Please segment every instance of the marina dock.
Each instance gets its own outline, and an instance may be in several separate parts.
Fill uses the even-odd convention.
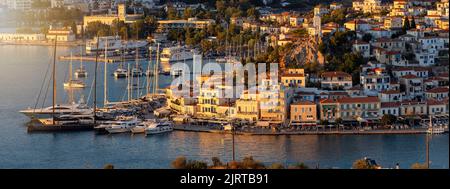
[[[72,57],[70,56],[61,56],[60,55],[59,60],[64,61],[71,61],[69,60],[79,61],[83,60],[83,62],[95,62],[96,58],[96,56],[88,55],[82,55],[84,56],[78,55],[73,55]],[[121,56],[108,56],[106,60],[109,63],[114,63],[124,61],[135,61],[136,59],[136,58],[135,55],[129,55],[122,58]],[[105,62],[105,58],[99,56],[98,58],[98,62]],[[138,58],[137,60],[141,61],[142,60],[148,60],[148,57],[141,57],[143,58]]]

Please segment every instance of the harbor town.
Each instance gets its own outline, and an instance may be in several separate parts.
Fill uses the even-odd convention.
[[[0,0],[0,19],[5,20],[4,26],[0,24],[0,49],[15,48],[40,48],[46,58],[39,63],[40,71],[33,73],[33,91],[28,90],[32,98],[22,99],[27,105],[15,108],[13,113],[25,115],[18,122],[25,133],[60,133],[77,135],[81,131],[90,131],[100,136],[143,135],[145,139],[172,134],[196,133],[233,137],[233,159],[234,155],[234,135],[241,137],[320,136],[358,136],[363,137],[408,135],[429,136],[448,137],[449,113],[449,4],[448,0],[350,0],[338,1],[250,0],[228,1],[122,0]],[[27,60],[30,65],[34,60]]]

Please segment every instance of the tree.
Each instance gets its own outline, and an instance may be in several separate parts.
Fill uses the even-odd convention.
[[[186,169],[187,161],[185,157],[183,156],[179,157],[177,157],[171,164],[174,169]]]
[[[353,163],[352,168],[355,169],[375,169],[375,167],[369,164],[368,161],[367,161],[364,159],[360,159],[358,160],[357,160]]]
[[[246,169],[262,169],[266,167],[261,163],[258,161],[254,160],[252,156],[248,156],[250,157],[244,157],[241,164],[241,168]]]
[[[292,169],[309,169],[309,167],[302,162],[303,163],[297,163],[295,164],[290,166],[289,168]]]
[[[373,37],[370,33],[367,33],[363,35],[362,40],[366,42],[370,42],[371,41]]]
[[[186,169],[206,169],[208,167],[206,162],[199,161],[195,160],[189,160],[187,164],[186,165]]]
[[[411,165],[411,169],[427,169],[427,165],[424,163],[425,164],[415,163]]]
[[[405,20],[403,24],[402,31],[405,32],[411,28],[410,23],[408,17],[405,17]]]
[[[110,164],[106,164],[104,167],[104,169],[114,169],[114,165]]]
[[[412,17],[412,22],[411,20],[410,28],[415,29],[416,27],[416,25],[414,17]]]
[[[217,157],[212,157],[213,166],[215,167],[222,166],[223,165],[219,158]]]
[[[278,163],[275,163],[271,164],[272,165],[268,168],[271,169],[284,169],[284,166],[282,164]]]
[[[169,6],[167,12],[167,18],[170,20],[178,19],[178,14],[175,8],[171,6]]]
[[[386,125],[390,125],[396,122],[397,121],[397,117],[391,114],[384,114],[382,117],[381,122],[384,126]]]

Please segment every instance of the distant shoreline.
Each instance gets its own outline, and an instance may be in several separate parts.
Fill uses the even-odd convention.
[[[54,46],[54,41],[0,41],[0,45],[20,45],[37,46]],[[57,42],[57,45],[60,46],[74,47],[75,46],[81,46],[85,45],[83,41],[81,40],[75,40],[77,41],[69,42]]]

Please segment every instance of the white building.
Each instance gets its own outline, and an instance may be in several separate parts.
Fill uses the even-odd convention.
[[[20,10],[24,11],[32,9],[31,8],[32,0],[7,0],[7,8],[11,10]]]
[[[41,41],[46,39],[44,34],[25,34],[7,33],[0,33],[0,41]]]
[[[360,40],[356,40],[353,44],[352,48],[353,52],[355,52],[359,53],[365,58],[369,58],[371,54],[369,53],[371,52],[370,47],[370,43]]]

